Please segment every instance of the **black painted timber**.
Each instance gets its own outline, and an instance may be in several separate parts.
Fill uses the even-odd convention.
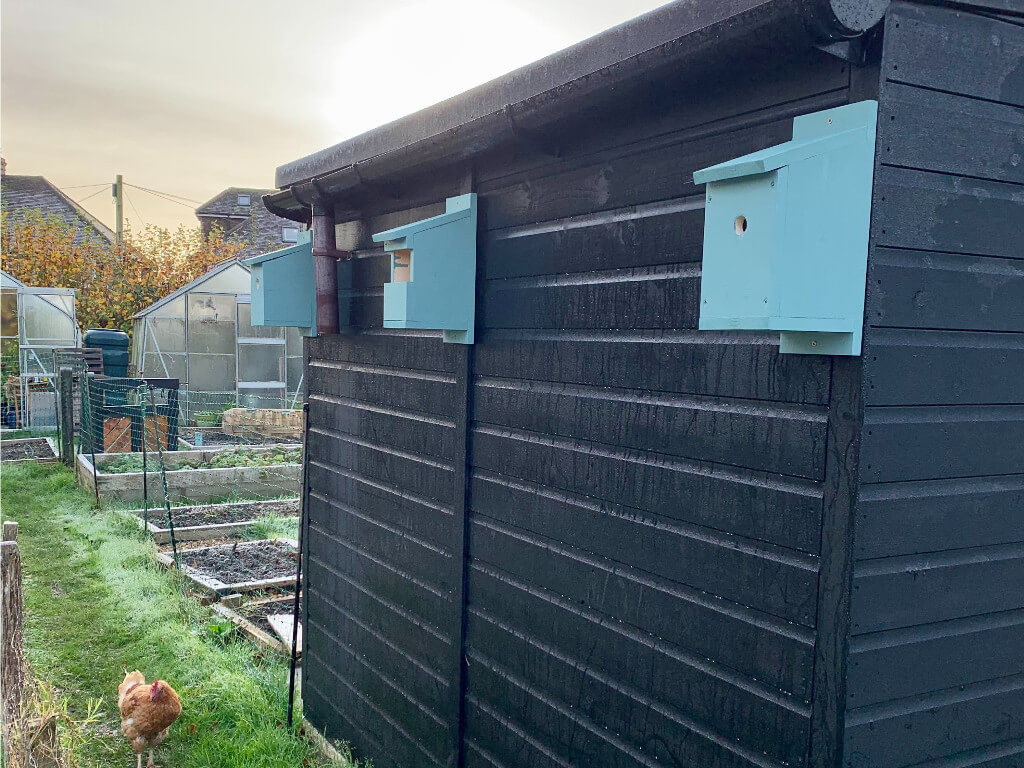
[[[558,115],[530,100],[528,131],[505,114],[500,137],[486,116],[452,128],[444,121],[485,103],[459,99],[285,168],[294,185],[281,204],[301,208],[309,171],[325,172],[319,192],[333,194],[339,237],[354,253],[345,294],[350,332],[308,342],[309,512],[306,551],[304,714],[314,727],[385,768],[433,765],[497,768],[556,766],[907,768],[1020,767],[1024,749],[1024,384],[1024,26],[1012,0],[894,3],[881,28],[857,44],[865,59],[854,66],[785,30],[786,50],[739,44],[782,3],[731,4],[716,11],[746,20],[697,78],[688,34],[647,69],[609,70],[605,89],[588,74],[579,100],[557,83]],[[697,331],[703,231],[703,189],[692,183],[693,170],[789,139],[794,116],[868,98],[880,100],[863,356],[855,359],[779,354],[777,334]],[[443,345],[439,333],[381,329],[387,257],[366,235],[441,212],[444,198],[472,189],[479,195],[476,345]],[[717,4],[683,4],[673,12],[712,13]],[[508,88],[557,72],[520,73]],[[616,54],[613,35],[588,50]]]
[[[863,447],[853,546],[853,572],[843,765],[851,768],[921,766],[1008,768],[1024,764],[1024,438],[1024,192],[1024,25],[1000,14],[1014,3],[978,2],[951,7],[901,2],[892,4],[885,23],[876,178],[865,334]]]

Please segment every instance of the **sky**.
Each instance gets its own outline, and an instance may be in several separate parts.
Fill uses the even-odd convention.
[[[130,225],[195,226],[194,205],[231,186],[272,187],[276,167],[461,92],[663,4],[664,0],[311,0],[87,0],[4,0],[0,14],[0,146],[10,174],[43,175],[112,227],[115,214],[109,187],[116,173],[123,173],[127,194],[125,213]]]

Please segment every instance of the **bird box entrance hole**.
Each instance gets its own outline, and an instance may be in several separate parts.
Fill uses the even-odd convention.
[[[410,282],[412,278],[412,249],[402,249],[393,252],[393,263],[392,282]]]

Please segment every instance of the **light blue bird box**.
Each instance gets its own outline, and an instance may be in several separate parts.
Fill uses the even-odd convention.
[[[794,118],[793,140],[695,172],[694,182],[707,184],[699,329],[753,329],[781,331],[780,350],[788,353],[860,355],[861,349],[877,112],[877,101],[864,101]]]
[[[293,246],[244,260],[244,264],[250,268],[251,278],[251,322],[253,326],[277,326],[302,328],[305,335],[312,336],[316,334],[316,296],[312,250],[312,231],[299,231],[297,243]]]
[[[373,235],[374,242],[384,242],[384,248],[391,258],[390,282],[384,284],[384,308],[383,327],[391,328],[442,330],[445,342],[472,344],[474,340],[476,272],[477,198],[475,192],[446,199],[446,213]]]

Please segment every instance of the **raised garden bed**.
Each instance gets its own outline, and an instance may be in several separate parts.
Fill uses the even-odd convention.
[[[222,431],[220,425],[210,427],[185,427],[179,428],[179,442],[189,449],[196,449],[235,446],[265,446],[279,444],[282,440],[254,434],[228,434]]]
[[[287,655],[290,651],[290,638],[284,641],[278,636],[267,617],[274,615],[291,615],[294,607],[294,595],[288,595],[265,598],[242,602],[241,595],[231,595],[225,597],[221,602],[214,604],[213,609],[217,614],[229,620],[241,631],[260,646]],[[301,636],[302,628],[300,623],[299,632],[298,655],[301,656]]]
[[[297,545],[295,541],[287,539],[267,539],[182,550],[178,552],[178,566],[181,573],[193,583],[197,590],[208,595],[221,596],[235,592],[243,593],[271,588],[293,586],[295,578]],[[157,553],[158,562],[168,567],[174,567],[173,555],[168,552]]]
[[[298,494],[301,474],[301,446],[290,444],[254,448],[163,452],[163,462],[166,469],[167,496],[172,504],[200,503],[237,496],[252,498],[273,498]],[[76,472],[80,485],[92,492],[97,484],[101,499],[129,502],[142,501],[144,497],[142,453],[118,454],[95,454],[99,470],[95,478],[91,455],[82,453],[77,457]],[[155,507],[165,504],[158,455],[150,454],[147,458],[147,481],[150,506]]]
[[[253,501],[202,505],[174,506],[171,511],[176,541],[182,542],[221,538],[239,534],[258,519],[272,515],[297,516],[300,512],[300,499],[291,499],[267,501]],[[158,545],[170,542],[170,530],[167,526],[166,510],[162,508],[150,508],[147,515],[144,510],[137,511],[141,524],[146,528]]]
[[[42,463],[55,462],[58,457],[58,452],[54,441],[46,436],[41,438],[13,439],[6,439],[0,440],[0,459],[4,462],[35,461]]]

